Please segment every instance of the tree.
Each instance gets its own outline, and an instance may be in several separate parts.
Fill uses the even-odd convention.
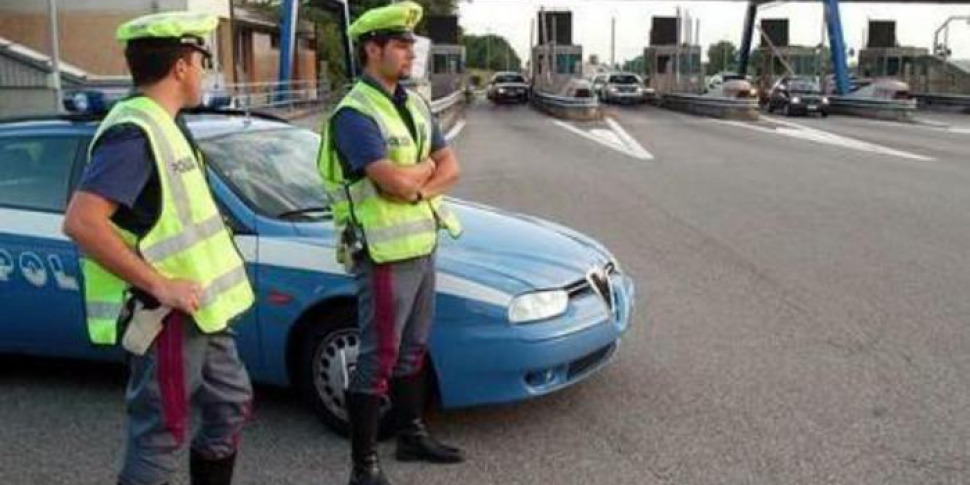
[[[505,38],[494,34],[489,34],[484,36],[466,35],[462,36],[462,44],[466,49],[466,65],[470,68],[491,71],[499,71],[508,70],[517,71],[521,70],[521,60]]]
[[[640,55],[635,58],[631,60],[626,61],[623,65],[623,71],[630,72],[642,75],[646,73],[646,66],[643,55]]]
[[[327,76],[331,81],[333,86],[339,86],[348,82],[350,77],[346,71],[344,47],[344,27],[340,21],[340,14],[343,10],[342,2],[336,0],[300,0],[300,18],[314,24],[316,32],[316,47],[319,61],[325,61],[327,66]],[[282,17],[280,0],[249,0],[242,4],[237,0],[232,1],[246,8],[256,10],[280,23]],[[454,15],[457,11],[457,0],[414,0],[425,8],[425,15]],[[389,4],[387,0],[352,0],[349,2],[351,22],[368,10]],[[426,34],[425,22],[421,22],[416,29],[419,34]]]
[[[708,58],[707,75],[712,75],[722,71],[728,71],[737,69],[735,60],[739,51],[731,41],[722,41],[711,45],[708,49]]]

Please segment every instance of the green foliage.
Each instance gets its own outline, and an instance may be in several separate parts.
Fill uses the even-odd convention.
[[[467,35],[462,36],[462,44],[466,49],[466,65],[470,68],[491,71],[502,71],[506,70],[519,71],[523,68],[520,59],[507,40],[503,37],[492,34],[483,36]]]
[[[734,71],[737,67],[736,58],[738,54],[738,49],[731,41],[721,41],[708,47],[708,61],[706,74],[710,76],[722,71]]]
[[[644,56],[640,55],[633,59],[625,62],[622,67],[622,71],[630,72],[642,75],[646,73],[646,66]]]
[[[325,73],[333,86],[338,87],[350,81],[346,70],[343,43],[343,27],[339,21],[339,16],[324,7],[323,2],[314,0],[300,0],[300,18],[314,24],[316,33],[318,60],[326,63],[328,72]],[[236,4],[258,12],[278,22],[282,17],[280,0],[249,0],[243,3],[235,0]],[[457,0],[413,0],[425,7],[425,15],[451,15],[457,13]],[[349,0],[351,22],[369,9],[384,6],[391,3],[387,0]],[[416,27],[419,34],[426,34],[425,22],[423,22]]]

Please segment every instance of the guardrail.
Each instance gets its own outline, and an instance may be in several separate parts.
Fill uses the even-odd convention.
[[[596,97],[581,98],[561,96],[535,91],[533,91],[531,96],[532,104],[538,109],[553,116],[564,119],[581,121],[596,120],[602,118],[599,101]]]
[[[463,109],[466,103],[465,91],[459,90],[449,95],[442,98],[436,99],[430,102],[432,113],[437,119],[440,127],[443,132],[448,132],[458,123],[461,118]]]
[[[913,94],[912,97],[917,100],[918,108],[933,109],[941,109],[949,111],[957,111],[966,113],[970,113],[970,95],[960,94],[931,94],[926,93],[922,94]]]
[[[850,115],[875,119],[910,122],[912,121],[917,107],[916,100],[896,100],[873,98],[867,98],[847,96],[830,96],[830,112],[834,114]]]
[[[757,98],[734,98],[706,96],[696,94],[674,93],[668,93],[660,96],[660,105],[665,108],[703,116],[719,118],[749,120],[757,120],[759,116]]]
[[[315,81],[294,81],[286,83],[272,82],[228,84],[221,88],[209,89],[204,96],[204,104],[220,107],[224,106],[244,110],[275,110],[287,108],[292,109],[303,106],[320,104],[330,100],[330,91]]]

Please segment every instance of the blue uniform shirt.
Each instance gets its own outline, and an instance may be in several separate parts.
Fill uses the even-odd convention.
[[[92,151],[91,159],[83,173],[78,190],[95,194],[118,204],[118,208],[111,220],[121,228],[142,237],[155,225],[161,209],[161,186],[149,140],[141,128],[133,124],[121,124],[110,128],[101,136]],[[195,148],[195,142],[184,123],[182,117],[178,116],[175,123],[191,145]]]
[[[332,128],[336,148],[346,169],[349,169],[348,178],[354,179],[363,176],[366,165],[387,158],[386,143],[376,122],[355,110],[343,109],[335,115]],[[389,96],[414,137],[415,132],[414,123],[405,107],[408,96],[407,91],[399,84],[393,96]],[[437,122],[432,120],[431,154],[448,146]],[[360,80],[386,94],[385,90],[379,83],[365,74]]]

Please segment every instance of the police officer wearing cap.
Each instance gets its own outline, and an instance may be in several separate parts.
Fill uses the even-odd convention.
[[[156,485],[168,483],[177,469],[179,452],[189,444],[192,485],[230,485],[241,431],[249,413],[253,393],[248,375],[238,356],[230,324],[253,304],[254,296],[241,259],[207,185],[202,157],[179,113],[201,103],[201,82],[210,58],[202,39],[219,24],[215,16],[173,11],[141,17],[122,25],[117,31],[137,92],[116,104],[102,122],[90,147],[89,163],[65,216],[64,232],[77,242],[84,254],[83,266],[88,333],[93,344],[110,345],[120,342],[128,352],[129,375],[126,394],[127,444],[118,483],[126,485]],[[196,410],[202,424],[188,444],[189,420]]]
[[[332,204],[338,242],[338,259],[352,271],[358,286],[358,323],[360,331],[360,352],[345,400],[350,424],[352,447],[351,485],[389,484],[379,464],[375,446],[382,399],[389,393],[397,427],[397,460],[454,463],[464,461],[461,450],[440,443],[429,434],[422,416],[429,368],[426,353],[435,307],[435,253],[439,229],[457,238],[461,232],[460,223],[441,198],[456,182],[460,172],[454,152],[448,147],[425,99],[399,84],[412,72],[414,27],[421,18],[422,8],[414,2],[402,2],[364,12],[349,28],[364,73],[322,127],[323,136],[318,165]]]

